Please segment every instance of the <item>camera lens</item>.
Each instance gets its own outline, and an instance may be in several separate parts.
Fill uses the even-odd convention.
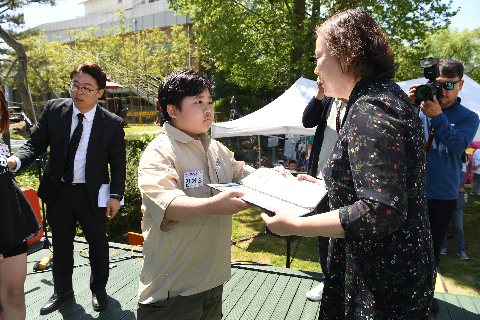
[[[436,87],[434,85],[427,83],[428,84],[423,84],[418,87],[417,88],[415,92],[415,97],[420,101],[424,101],[431,100],[435,95],[437,91]]]

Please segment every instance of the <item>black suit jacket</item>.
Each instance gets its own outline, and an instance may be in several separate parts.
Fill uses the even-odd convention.
[[[335,98],[331,98],[324,95],[323,99],[319,100],[313,97],[306,107],[303,114],[302,121],[304,128],[311,128],[317,126],[309,159],[307,174],[316,177],[317,175],[318,164],[320,151],[322,147],[325,129],[327,125],[327,121],[330,109]]]
[[[105,208],[98,208],[98,192],[101,185],[110,183],[110,193],[124,195],[126,172],[126,154],[123,125],[124,120],[101,107],[97,106],[88,143],[85,173],[85,179],[90,201],[94,210],[98,214],[105,214]],[[47,102],[36,127],[27,143],[15,154],[21,161],[23,169],[50,147],[50,155],[45,167],[38,192],[39,197],[48,204],[54,200],[61,182],[70,138],[73,109],[73,99],[54,99]],[[108,168],[110,164],[111,182],[110,181]]]

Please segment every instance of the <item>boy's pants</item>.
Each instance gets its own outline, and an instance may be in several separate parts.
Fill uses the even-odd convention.
[[[191,296],[179,296],[159,302],[148,304],[137,304],[137,320],[143,320],[171,319],[174,320],[196,320],[200,319],[211,320],[220,320],[222,317],[222,301],[223,285],[214,288]]]

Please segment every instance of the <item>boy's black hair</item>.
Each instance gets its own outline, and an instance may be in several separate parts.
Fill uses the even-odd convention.
[[[173,72],[163,79],[158,88],[158,100],[162,109],[162,113],[166,121],[170,121],[171,119],[167,111],[167,105],[174,105],[179,110],[181,110],[181,105],[184,98],[188,96],[196,96],[201,93],[206,89],[212,94],[214,88],[213,84],[204,73],[189,69],[181,69]]]
[[[289,161],[289,165],[291,163],[295,163],[296,164],[297,163],[295,159],[294,161],[293,159]]]

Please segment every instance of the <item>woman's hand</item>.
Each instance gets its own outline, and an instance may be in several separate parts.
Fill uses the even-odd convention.
[[[297,177],[298,180],[304,180],[319,184],[320,185],[326,188],[326,185],[324,181],[325,180],[321,180],[306,174],[299,174]]]
[[[269,229],[276,234],[282,236],[287,236],[295,234],[295,225],[297,217],[290,212],[290,211],[280,207],[274,206],[273,208],[275,216],[272,212],[262,209],[261,213],[261,217]]]
[[[317,85],[318,89],[316,95],[316,99],[318,100],[322,100],[324,95],[323,81],[324,80],[319,77],[317,79]]]

